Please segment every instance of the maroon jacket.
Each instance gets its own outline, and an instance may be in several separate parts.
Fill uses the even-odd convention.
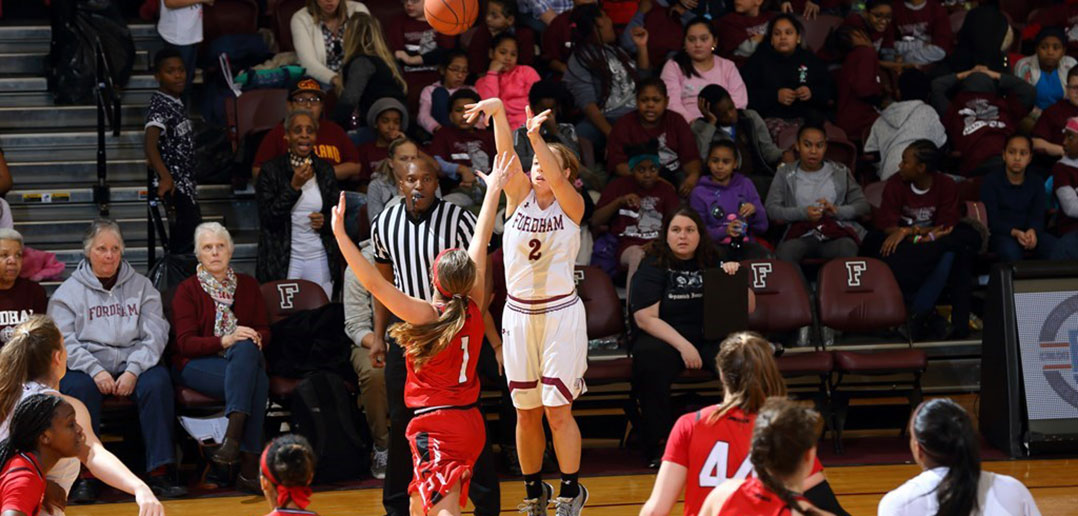
[[[222,351],[221,338],[214,336],[215,303],[202,288],[196,275],[192,276],[180,283],[172,300],[172,328],[175,336],[172,360],[175,367],[181,370],[191,359],[214,355]],[[237,273],[237,287],[232,308],[239,325],[249,327],[255,330],[261,335],[263,349],[268,346],[271,338],[267,309],[257,280],[251,276]]]
[[[854,49],[847,55],[840,71],[837,83],[838,95],[838,107],[836,124],[843,129],[851,140],[859,141],[880,115],[875,109],[883,93],[880,78],[879,60],[873,47],[862,46]]]

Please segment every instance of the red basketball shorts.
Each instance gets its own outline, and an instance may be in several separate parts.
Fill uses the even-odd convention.
[[[429,510],[449,493],[454,484],[460,481],[460,503],[462,508],[466,503],[472,470],[485,444],[485,425],[480,411],[475,407],[467,409],[446,408],[419,415],[412,419],[407,428],[406,435],[412,454],[414,474],[408,490],[409,495],[419,493],[425,512]]]

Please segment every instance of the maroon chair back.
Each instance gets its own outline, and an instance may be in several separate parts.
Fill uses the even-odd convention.
[[[828,38],[833,31],[842,24],[843,18],[834,15],[820,14],[811,20],[801,19],[804,27],[804,42],[813,53],[819,52],[825,45]]]
[[[882,204],[882,198],[884,190],[886,186],[886,181],[877,181],[867,185],[863,188],[863,192],[873,211],[879,208]]]
[[[230,95],[225,97],[225,112],[229,127],[229,133],[234,145],[238,145],[248,134],[262,130],[268,130],[281,123],[285,116],[287,107],[288,89],[257,89],[244,92],[239,98]]]
[[[307,280],[295,279],[272,281],[261,285],[261,292],[265,302],[271,324],[279,321],[301,311],[319,308],[329,303],[329,299],[322,288],[317,284]]]
[[[847,141],[841,140],[829,140],[825,154],[826,159],[845,165],[851,173],[856,173],[857,169],[857,147],[853,144]]]
[[[588,266],[577,266],[574,272],[578,295],[583,302],[586,311],[588,339],[595,339],[612,337],[624,335],[625,330],[625,323],[619,299],[613,283],[609,276],[598,267]]]
[[[811,300],[803,280],[794,264],[780,260],[749,260],[741,262],[741,266],[747,269],[749,276],[749,283],[756,297],[756,310],[749,314],[749,328],[762,333],[787,332],[812,324]]]
[[[216,0],[214,4],[203,9],[203,41],[208,45],[221,36],[239,34],[255,34],[258,29],[259,6],[256,0]],[[215,60],[217,56],[207,56]]]
[[[867,332],[902,325],[906,320],[906,310],[901,291],[888,266],[878,259],[862,257],[832,259],[820,269],[818,279],[818,309],[820,324],[840,331]]]
[[[274,26],[280,52],[287,52],[294,51],[294,48],[290,23],[293,16],[300,9],[305,8],[306,4],[306,0],[279,0],[276,4],[273,16],[274,20]]]

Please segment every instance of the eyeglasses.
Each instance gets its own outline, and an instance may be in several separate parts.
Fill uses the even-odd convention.
[[[300,98],[294,98],[292,101],[293,103],[302,105],[311,106],[317,104],[322,104],[322,99],[315,97],[304,97]]]

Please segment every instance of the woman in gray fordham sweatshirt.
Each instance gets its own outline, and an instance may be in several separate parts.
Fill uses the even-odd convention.
[[[148,278],[136,272],[123,258],[124,243],[119,226],[112,220],[97,220],[92,223],[83,240],[84,258],[70,277],[59,286],[48,304],[48,313],[55,321],[63,336],[68,355],[68,371],[60,383],[62,393],[77,398],[85,404],[90,413],[94,433],[99,434],[103,399],[107,396],[130,397],[137,404],[140,424],[146,448],[147,483],[158,496],[167,498],[185,495],[187,490],[175,484],[174,467],[176,463],[173,440],[174,407],[172,383],[167,369],[159,363],[168,340],[169,324],[163,314],[161,297]],[[72,494],[83,490],[88,495],[94,492],[92,483],[80,487],[77,483]]]

